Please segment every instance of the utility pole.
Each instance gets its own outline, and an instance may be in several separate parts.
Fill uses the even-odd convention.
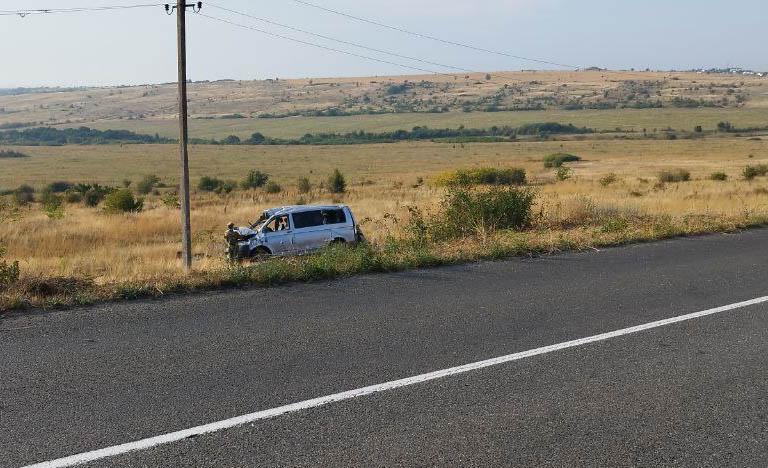
[[[182,261],[185,272],[190,272],[192,264],[191,230],[190,211],[190,194],[188,152],[188,110],[186,64],[186,9],[191,6],[194,11],[200,11],[203,2],[188,4],[183,0],[178,0],[175,6],[177,17],[177,40],[179,111],[179,148],[181,167],[180,196],[182,232]],[[165,4],[166,11],[171,14],[172,10],[171,5]]]

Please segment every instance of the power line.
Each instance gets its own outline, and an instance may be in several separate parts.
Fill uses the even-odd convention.
[[[155,3],[151,4],[118,5],[95,7],[81,7],[59,8],[35,9],[7,10],[0,10],[0,16],[17,16],[24,17],[30,15],[58,14],[63,13],[92,12],[115,10],[124,10],[140,8],[155,7],[161,7],[166,4],[161,3]]]
[[[559,63],[551,61],[516,55],[501,51],[494,50],[441,38],[395,26],[369,19],[357,16],[337,10],[329,8],[302,0],[292,0],[297,3],[351,19],[414,36],[446,44],[497,55],[533,62],[567,68],[581,68],[577,66]]]
[[[438,71],[404,64],[387,60],[364,55],[344,50],[318,44],[260,29],[249,25],[245,25],[221,18],[216,17],[199,12],[199,15],[213,20],[234,26],[258,32],[263,34],[282,39],[314,47],[338,53],[396,66],[403,68],[437,75],[454,76],[454,75]]]
[[[361,44],[313,32],[252,15],[220,6],[210,2],[206,2],[206,5],[225,11],[277,26],[335,42],[360,48],[371,51],[409,60],[442,67],[459,71],[473,73],[474,71],[468,69],[431,61],[371,47]]]

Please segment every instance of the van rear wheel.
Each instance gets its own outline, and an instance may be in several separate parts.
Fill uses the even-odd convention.
[[[334,238],[330,243],[331,246],[342,246],[346,244],[346,240],[342,238]]]

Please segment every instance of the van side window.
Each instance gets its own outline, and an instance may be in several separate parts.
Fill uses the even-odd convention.
[[[343,209],[335,209],[333,210],[325,210],[322,212],[324,220],[324,224],[342,224],[346,223],[346,216]]]
[[[284,215],[285,216],[274,217],[264,228],[264,232],[277,232],[287,230],[289,229],[288,216]]]
[[[309,211],[297,213],[292,214],[294,226],[295,229],[305,228],[323,225],[323,213],[318,210],[314,211]]]

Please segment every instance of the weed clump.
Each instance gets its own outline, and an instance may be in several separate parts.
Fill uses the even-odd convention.
[[[581,161],[580,157],[575,155],[564,153],[555,153],[546,156],[543,160],[544,166],[546,168],[557,168],[561,167],[564,163],[569,162],[576,162]]]
[[[672,170],[666,170],[659,173],[659,182],[664,183],[668,183],[685,182],[690,181],[691,177],[690,172],[686,170],[682,169],[676,169]]]
[[[610,173],[598,179],[601,186],[606,187],[616,182],[618,179],[617,175],[614,173]]]

